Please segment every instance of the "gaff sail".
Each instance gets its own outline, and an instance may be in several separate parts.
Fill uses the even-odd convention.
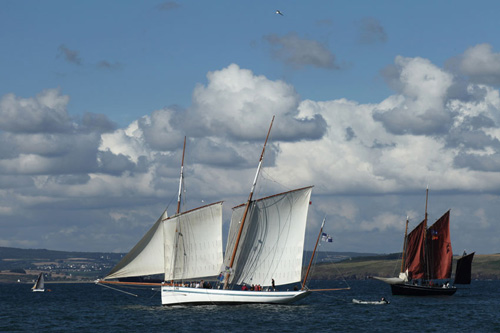
[[[143,276],[158,274],[164,274],[165,280],[186,279],[217,275],[222,263],[222,202],[218,202],[179,214],[169,218],[160,217],[153,226],[139,242],[110,272],[104,279],[108,279]]]
[[[239,247],[233,264],[229,284],[257,284],[265,286],[270,286],[272,278],[279,285],[297,282],[301,280],[301,273],[307,216],[312,187],[307,187],[260,199],[251,202],[249,212],[239,242]],[[229,267],[230,255],[233,251],[244,210],[246,205],[241,205],[234,208],[232,216],[226,249],[225,267]]]
[[[176,215],[164,221],[165,225],[177,225],[175,248],[171,248],[165,243],[165,281],[174,280],[191,279],[218,275],[223,259],[222,246],[222,202],[219,202],[205,206]],[[174,267],[170,263],[175,263]]]
[[[424,277],[425,268],[424,265],[424,250],[423,246],[425,237],[425,221],[422,221],[413,231],[408,234],[407,238],[407,242],[405,260],[405,270],[408,270],[411,279],[419,279]]]
[[[451,276],[453,254],[450,236],[449,224],[450,216],[450,211],[447,211],[444,215],[433,224],[427,231],[427,249],[426,247],[429,270],[429,279],[449,279]]]

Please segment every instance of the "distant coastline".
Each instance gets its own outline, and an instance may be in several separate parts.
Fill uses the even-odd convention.
[[[45,273],[45,283],[55,282],[82,283],[92,282],[98,278],[103,276],[125,255],[120,253],[92,252],[80,252],[58,251],[42,249],[24,249],[5,247],[0,247],[0,283],[32,283],[40,272]]]
[[[44,272],[46,276],[45,283],[92,283],[97,279],[102,277],[126,254],[118,253],[92,252],[77,252],[57,251],[41,249],[24,249],[4,247],[0,247],[0,283],[33,283],[39,272]],[[373,276],[392,277],[400,268],[400,253],[386,254],[358,253],[350,252],[319,252],[316,260],[317,264],[312,274],[311,279],[328,280],[361,280],[368,279]],[[475,255],[472,267],[472,278],[476,280],[500,280],[500,254],[490,254],[488,255]],[[311,252],[306,251],[304,256],[308,261]],[[453,270],[456,259],[460,256],[454,256]]]

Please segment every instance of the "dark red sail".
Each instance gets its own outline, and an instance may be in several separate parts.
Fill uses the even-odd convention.
[[[410,279],[419,279],[424,277],[424,260],[423,255],[425,228],[425,221],[422,221],[413,231],[408,234],[407,239],[406,255],[405,256],[405,270],[408,270]]]
[[[451,276],[452,263],[453,259],[453,255],[450,237],[449,225],[450,215],[450,211],[447,211],[444,215],[431,226],[427,231],[427,256],[429,271],[428,279],[449,279]]]

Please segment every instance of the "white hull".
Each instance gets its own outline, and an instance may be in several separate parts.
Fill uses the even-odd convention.
[[[42,289],[32,289],[33,292],[43,292],[46,290]]]
[[[180,287],[162,286],[161,289],[162,305],[184,305],[191,304],[195,305],[208,304],[247,304],[251,303],[262,304],[288,304],[299,300],[309,295],[310,291],[306,290],[296,291],[245,291],[233,290],[211,289]]]

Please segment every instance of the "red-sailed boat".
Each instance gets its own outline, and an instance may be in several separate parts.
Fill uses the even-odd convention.
[[[392,295],[423,296],[451,296],[457,291],[455,284],[470,284],[471,264],[474,253],[463,257],[458,260],[454,284],[450,284],[452,270],[453,254],[451,242],[449,225],[450,221],[450,214],[449,210],[427,229],[427,208],[428,188],[426,194],[425,219],[407,235],[408,220],[407,218],[403,255],[399,277],[391,278],[374,277],[391,285]]]

